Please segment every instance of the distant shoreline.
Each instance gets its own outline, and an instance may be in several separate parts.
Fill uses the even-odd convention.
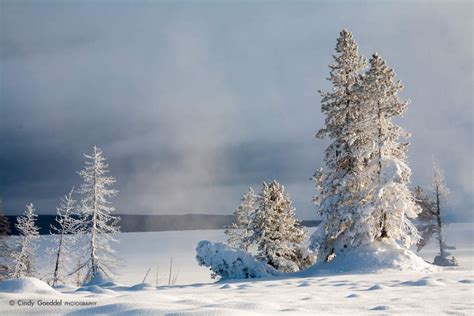
[[[169,215],[142,215],[120,214],[116,214],[120,219],[121,232],[148,232],[171,231],[198,230],[209,230],[222,229],[233,222],[235,216],[231,215],[199,214]],[[55,215],[38,215],[37,226],[38,224],[40,235],[46,235],[50,233],[50,226],[55,223]],[[18,235],[15,225],[16,219],[19,215],[11,215],[7,217],[11,225],[11,235]],[[303,220],[302,225],[308,227],[316,227],[320,222],[320,220]]]

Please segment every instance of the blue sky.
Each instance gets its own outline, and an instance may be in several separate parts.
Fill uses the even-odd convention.
[[[409,159],[413,171],[412,184],[427,186],[430,182],[432,156],[446,171],[447,184],[451,189],[448,217],[459,220],[472,220],[473,198],[473,134],[472,3],[468,1],[182,1],[40,1],[3,1],[1,5],[0,178],[1,195],[7,213],[21,213],[26,202],[34,202],[41,213],[52,212],[58,198],[80,182],[76,172],[82,168],[82,154],[95,145],[101,147],[108,159],[120,193],[114,202],[118,212],[144,214],[231,213],[248,186],[259,188],[262,181],[280,180],[292,196],[299,216],[308,220],[317,217],[310,200],[315,191],[309,178],[322,164],[322,152],[326,144],[313,136],[323,123],[317,90],[331,88],[326,80],[338,33],[345,27],[352,31],[365,58],[376,51],[393,67],[405,87],[401,98],[412,100],[406,116],[398,122],[412,134]]]

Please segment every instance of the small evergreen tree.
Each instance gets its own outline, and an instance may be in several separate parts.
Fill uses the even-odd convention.
[[[320,129],[316,136],[321,139],[328,138],[332,141],[325,151],[325,158],[326,168],[316,172],[312,178],[316,183],[319,194],[315,196],[314,201],[322,218],[322,222],[317,231],[312,237],[312,248],[318,251],[317,258],[324,261],[334,254],[343,251],[351,242],[351,234],[347,231],[353,224],[357,215],[354,210],[358,207],[360,198],[358,182],[356,152],[353,138],[359,117],[360,101],[357,89],[360,85],[360,74],[366,65],[365,59],[358,54],[358,47],[351,33],[344,29],[337,40],[336,49],[337,55],[333,56],[335,63],[330,66],[330,75],[328,79],[334,87],[331,92],[320,92],[322,97],[321,104],[321,111],[326,116],[324,128]]]
[[[252,237],[253,233],[251,225],[256,209],[256,203],[257,197],[253,189],[249,188],[248,192],[244,194],[239,207],[235,210],[234,214],[235,222],[233,223],[225,229],[225,233],[227,237],[227,243],[232,247],[241,249],[245,251],[249,251],[252,245]]]
[[[449,253],[448,250],[456,249],[454,247],[446,245],[443,234],[442,211],[444,205],[449,191],[444,182],[444,171],[433,161],[433,178],[431,186],[432,192],[432,196],[426,195],[421,188],[416,188],[415,193],[416,200],[422,211],[419,217],[420,224],[419,227],[422,234],[422,238],[418,243],[418,251],[422,249],[429,241],[433,234],[437,234],[440,253],[435,258],[433,263],[436,265],[445,266],[449,266],[458,265],[456,258]]]
[[[51,231],[53,239],[55,239],[55,245],[46,251],[50,254],[54,261],[54,270],[52,276],[51,285],[56,286],[60,283],[64,284],[67,277],[71,269],[71,260],[75,257],[74,253],[76,252],[74,248],[77,247],[77,239],[81,231],[81,222],[76,211],[76,202],[72,196],[74,191],[74,187],[68,194],[61,198],[59,205],[57,208],[56,224],[51,225]]]
[[[24,216],[18,217],[16,227],[20,234],[17,247],[13,253],[14,265],[14,269],[12,273],[12,278],[31,277],[36,273],[35,260],[36,251],[37,247],[36,242],[39,236],[39,230],[35,223],[37,218],[33,204],[31,203],[26,206],[26,210]]]
[[[262,260],[280,271],[287,272],[292,272],[300,270],[312,264],[313,259],[310,253],[303,249],[301,244],[306,238],[306,233],[300,223],[295,217],[295,211],[291,204],[290,196],[284,192],[284,187],[274,180],[272,183],[268,184],[264,182],[262,190],[257,199],[257,210],[255,215],[255,219],[252,224],[253,233],[252,237],[257,246],[257,259]]]
[[[85,231],[89,238],[88,246],[86,247],[87,255],[87,259],[80,268],[85,267],[87,270],[85,282],[90,281],[99,274],[103,274],[108,277],[112,276],[118,262],[110,243],[118,241],[113,236],[121,231],[118,225],[119,218],[110,215],[115,209],[111,204],[109,199],[115,196],[118,191],[110,187],[116,182],[114,177],[108,176],[108,165],[105,161],[102,152],[98,147],[94,146],[91,155],[84,154],[86,159],[84,169],[79,174],[83,181],[79,191],[82,195],[80,208],[83,216],[83,223]]]

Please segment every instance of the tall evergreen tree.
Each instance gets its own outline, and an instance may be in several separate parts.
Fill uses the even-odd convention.
[[[321,104],[321,111],[326,116],[325,127],[317,133],[317,138],[328,138],[332,141],[325,151],[325,160],[326,168],[318,171],[314,174],[313,179],[319,192],[314,201],[322,218],[322,223],[319,230],[312,237],[312,247],[318,250],[318,260],[327,260],[332,254],[342,251],[350,245],[351,239],[347,230],[354,223],[355,209],[360,198],[358,182],[357,162],[353,139],[359,116],[360,103],[358,89],[361,79],[360,74],[366,65],[365,59],[358,54],[358,47],[351,33],[344,29],[337,40],[336,49],[337,55],[333,56],[335,63],[330,66],[330,75],[328,79],[334,87],[331,92],[320,92],[322,97]]]
[[[87,271],[85,281],[86,282],[91,280],[99,274],[103,274],[108,277],[112,276],[117,263],[117,259],[114,255],[114,251],[111,247],[110,242],[118,242],[113,236],[121,231],[118,224],[120,218],[110,215],[115,209],[111,204],[109,199],[117,194],[117,190],[110,188],[116,181],[114,177],[108,176],[108,165],[101,151],[98,147],[94,146],[91,155],[84,154],[86,159],[84,169],[78,173],[83,180],[79,191],[82,195],[80,209],[84,217],[85,231],[89,237],[88,247],[86,247],[87,255],[86,260],[81,267],[86,267]]]
[[[361,182],[364,198],[360,212],[363,216],[365,225],[361,234],[357,234],[360,239],[359,243],[365,243],[386,238],[401,242],[406,246],[416,243],[419,239],[418,231],[411,221],[422,210],[416,205],[413,195],[408,186],[410,181],[411,171],[408,165],[406,156],[408,143],[400,140],[409,138],[410,134],[393,122],[394,118],[403,116],[409,102],[400,100],[398,94],[402,88],[402,84],[394,79],[395,75],[394,71],[388,67],[383,59],[375,53],[370,60],[370,69],[366,72],[359,91],[362,101],[361,114],[365,119],[359,128],[358,139],[361,150],[361,156],[367,157],[363,167],[366,181]]]
[[[419,238],[418,231],[411,221],[420,211],[408,187],[411,171],[406,161],[407,144],[399,139],[411,136],[392,121],[394,118],[403,116],[409,102],[399,100],[398,94],[402,88],[400,82],[395,80],[395,74],[376,53],[370,60],[370,67],[364,74],[360,73],[365,65],[362,58],[357,55],[357,47],[351,36],[351,45],[341,45],[347,36],[343,31],[338,41],[337,52],[344,56],[349,56],[354,62],[337,67],[332,66],[330,80],[333,84],[334,92],[323,94],[322,111],[326,116],[326,126],[317,134],[329,137],[332,141],[326,152],[326,168],[316,172],[313,178],[319,191],[319,195],[315,197],[323,222],[311,238],[311,248],[318,251],[318,261],[330,261],[335,256],[343,254],[347,249],[387,238],[392,240],[401,242],[406,246],[416,243]],[[333,73],[335,69],[345,69],[343,73],[337,72]],[[337,64],[349,58],[336,59]],[[341,90],[341,82],[345,83],[347,87]]]
[[[20,234],[17,244],[13,253],[14,269],[12,272],[12,278],[31,277],[36,273],[35,260],[37,247],[36,242],[39,236],[39,230],[35,223],[37,218],[33,204],[31,203],[26,206],[26,210],[24,216],[18,217],[16,227]]]
[[[268,184],[264,182],[261,193],[259,195],[257,201],[258,208],[252,225],[253,231],[252,239],[256,242],[257,248],[257,258],[265,262],[274,267],[279,271],[290,272],[301,270],[312,263],[312,257],[303,249],[301,244],[306,238],[306,233],[300,222],[295,217],[295,211],[291,204],[290,196],[284,192],[284,187],[274,180],[272,183]]]
[[[228,240],[227,242],[230,246],[241,249],[245,251],[249,251],[252,245],[252,240],[251,238],[253,234],[251,224],[255,215],[256,207],[256,203],[257,197],[253,189],[249,188],[248,192],[244,193],[241,203],[234,213],[235,222],[230,225],[231,226],[226,227],[225,232]]]
[[[51,225],[52,238],[55,242],[54,246],[48,249],[48,251],[54,261],[53,263],[54,269],[52,276],[51,285],[56,286],[60,283],[64,283],[71,269],[71,264],[76,262],[71,262],[75,256],[75,248],[78,247],[77,241],[80,236],[82,225],[76,209],[76,202],[73,198],[74,187],[68,194],[61,198],[60,202],[56,210],[57,210],[56,223]]]

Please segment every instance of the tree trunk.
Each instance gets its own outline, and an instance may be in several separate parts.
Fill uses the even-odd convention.
[[[442,228],[441,214],[440,207],[440,195],[439,188],[437,185],[435,189],[436,191],[436,214],[438,229],[438,238],[440,250],[440,256],[445,259],[444,246],[443,248]]]
[[[378,107],[377,117],[378,119],[378,170],[377,172],[378,176],[379,184],[381,184],[381,180],[382,160],[382,147],[381,143],[382,137],[382,125],[381,118],[382,116],[380,103],[377,103]],[[386,228],[386,224],[387,218],[386,214],[384,210],[381,210],[382,215],[380,224],[381,226],[380,238],[384,238],[388,237],[388,234]]]
[[[93,205],[92,226],[91,235],[91,278],[95,277],[98,271],[98,264],[96,256],[96,241],[97,219],[97,175],[96,168],[94,168],[94,181],[93,192],[94,196]]]
[[[56,259],[55,268],[54,272],[52,285],[55,286],[57,285],[59,273],[59,266],[61,253],[63,240],[63,231],[61,231],[60,239],[59,241],[57,254]]]

